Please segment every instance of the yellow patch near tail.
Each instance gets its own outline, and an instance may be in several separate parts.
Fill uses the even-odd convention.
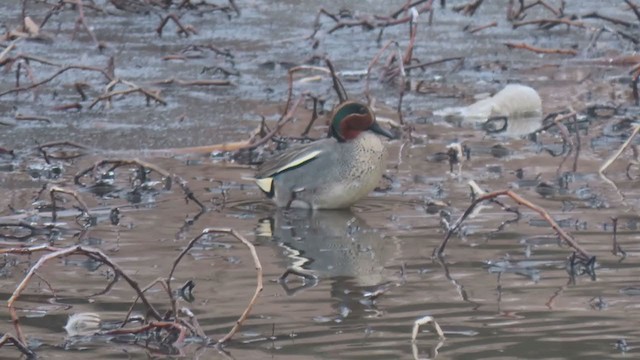
[[[272,193],[273,179],[272,177],[267,177],[269,178],[255,179],[256,183],[261,190],[266,193]]]
[[[318,156],[323,151],[319,150],[315,150],[301,156],[294,157],[290,162],[281,161],[284,159],[276,159],[283,165],[278,166],[275,170],[260,174],[260,176],[265,176],[260,178],[254,179],[259,188],[264,192],[270,197],[274,196],[274,177],[281,173],[291,169],[295,168],[304,164],[312,160]]]

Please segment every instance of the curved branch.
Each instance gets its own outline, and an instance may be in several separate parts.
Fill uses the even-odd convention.
[[[217,342],[217,346],[219,346],[231,339],[240,328],[248,316],[256,302],[259,295],[263,289],[263,282],[262,267],[254,245],[235,230],[230,228],[206,228],[195,238],[191,240],[174,261],[172,268],[167,279],[167,283],[170,289],[170,282],[177,266],[181,260],[196,243],[204,236],[210,234],[227,234],[234,237],[245,245],[249,250],[253,259],[256,271],[256,289],[249,303],[232,328],[224,337]],[[176,301],[172,297],[172,302]]]

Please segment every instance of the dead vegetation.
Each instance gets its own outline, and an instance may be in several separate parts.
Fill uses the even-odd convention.
[[[116,282],[122,279],[129,285],[136,295],[129,312],[124,317],[117,330],[97,329],[93,335],[114,335],[131,334],[159,346],[182,347],[186,338],[196,339],[206,344],[212,344],[219,349],[230,340],[246,320],[262,289],[262,267],[255,248],[250,241],[233,229],[219,228],[207,228],[198,236],[191,240],[177,256],[167,277],[162,277],[142,288],[130,271],[123,269],[113,258],[101,250],[81,245],[62,247],[51,245],[30,245],[37,237],[50,237],[53,232],[81,231],[78,235],[80,242],[87,229],[98,224],[98,214],[89,209],[77,189],[86,187],[87,178],[95,184],[103,181],[106,173],[118,178],[117,173],[124,169],[135,169],[137,175],[129,179],[130,186],[140,188],[151,188],[156,181],[151,174],[159,176],[163,191],[169,191],[173,183],[177,183],[187,198],[197,204],[200,210],[189,223],[208,210],[189,189],[186,182],[179,177],[153,164],[138,160],[111,160],[100,161],[76,174],[74,178],[76,188],[49,185],[44,188],[50,195],[50,212],[41,212],[36,215],[41,224],[34,225],[32,213],[10,217],[10,221],[0,224],[0,236],[8,242],[2,243],[1,255],[38,258],[13,292],[7,303],[16,336],[6,333],[1,344],[11,343],[27,357],[35,357],[34,352],[27,346],[26,337],[22,330],[16,304],[35,276],[45,283],[55,298],[56,291],[43,276],[45,266],[56,259],[83,256],[111,268],[114,274],[104,291],[91,296],[99,296],[108,292]],[[172,280],[183,257],[201,238],[217,234],[233,237],[248,248],[256,271],[256,289],[247,306],[228,333],[219,340],[213,340],[205,335],[192,313],[185,306],[178,309],[176,293],[172,288]],[[64,222],[57,222],[60,217],[58,203],[62,194],[73,197],[81,214],[75,215],[64,213],[64,217],[74,217],[80,229],[72,229]],[[130,313],[139,300],[147,311],[143,325],[135,326],[131,324]],[[159,285],[166,291],[166,299],[155,297],[151,301],[147,295],[147,291]],[[119,221],[119,211],[116,206],[108,210],[108,219],[115,226]],[[105,209],[100,209],[100,218],[104,219]],[[164,314],[157,304],[164,302]],[[24,221],[28,216],[31,222]],[[48,148],[57,144],[48,144]]]
[[[103,335],[132,334],[155,344],[180,348],[189,337],[221,349],[238,331],[248,317],[262,290],[262,268],[254,244],[232,228],[208,228],[191,240],[175,258],[168,275],[142,287],[131,274],[133,269],[124,269],[102,250],[81,245],[57,247],[52,239],[61,231],[81,233],[96,224],[98,216],[107,214],[111,223],[118,223],[118,208],[92,209],[85,201],[89,188],[106,184],[117,178],[125,184],[129,192],[154,190],[167,193],[176,182],[185,199],[197,206],[197,213],[184,222],[192,225],[203,214],[210,210],[189,187],[182,177],[145,160],[119,156],[104,158],[76,173],[71,184],[48,181],[37,196],[48,193],[48,202],[34,211],[0,218],[0,254],[37,258],[6,303],[12,319],[13,333],[5,332],[0,341],[0,347],[10,343],[27,358],[35,357],[22,330],[16,304],[49,262],[66,257],[86,257],[111,268],[115,275],[103,293],[122,278],[137,296],[131,307],[141,301],[147,312],[142,325],[131,325],[130,313],[124,315],[119,329],[100,331]],[[307,63],[290,67],[287,71],[287,95],[281,115],[272,125],[264,120],[243,139],[204,146],[155,150],[146,154],[175,156],[182,154],[222,152],[236,156],[250,154],[248,163],[255,163],[257,151],[278,149],[296,142],[314,141],[310,131],[324,114],[326,103],[339,103],[349,98],[340,78],[352,77],[363,86],[363,95],[374,108],[377,100],[372,87],[393,88],[395,119],[386,121],[411,142],[414,128],[405,115],[403,100],[408,93],[423,94],[434,90],[418,73],[438,65],[455,62],[451,72],[463,70],[470,55],[425,60],[415,56],[424,27],[433,26],[439,11],[433,0],[416,0],[384,14],[357,13],[349,9],[319,9],[307,37],[311,48],[316,48],[330,36],[341,36],[352,28],[378,32],[376,40],[379,49],[367,64],[358,64],[359,71],[337,71],[326,57],[313,58]],[[163,95],[164,89],[174,87],[232,87],[235,83],[230,79],[243,75],[225,62],[234,58],[233,51],[210,44],[184,44],[183,50],[163,56],[165,62],[190,61],[203,58],[209,59],[213,65],[207,68],[216,78],[181,79],[172,76],[141,82],[118,76],[118,57],[112,55],[104,66],[91,66],[83,63],[63,64],[49,58],[23,52],[21,46],[24,42],[33,41],[46,43],[59,40],[48,32],[50,19],[63,12],[72,12],[75,18],[72,42],[83,33],[91,39],[91,47],[101,51],[113,46],[91,27],[92,17],[111,16],[110,11],[86,0],[44,1],[50,6],[46,14],[29,14],[28,1],[24,0],[21,20],[0,37],[0,68],[14,77],[11,85],[0,88],[0,98],[30,96],[34,102],[46,91],[54,93],[63,87],[66,75],[73,77],[74,101],[56,103],[52,110],[85,112],[108,111],[129,97],[137,96],[145,101],[135,101],[136,106],[169,105],[171,100]],[[234,238],[249,249],[256,272],[256,287],[245,309],[225,336],[217,340],[208,337],[188,309],[179,309],[175,290],[171,283],[180,261],[202,238],[213,234],[223,234]],[[548,114],[544,125],[535,133],[544,139],[535,141],[545,149],[544,140],[561,141],[561,150],[554,153],[552,144],[546,148],[552,158],[562,157],[555,172],[559,179],[568,167],[571,174],[578,171],[582,129],[594,124],[625,122],[632,125],[616,134],[626,140],[602,165],[598,172],[615,190],[626,205],[625,196],[607,176],[607,171],[615,161],[626,161],[626,177],[633,179],[632,170],[638,167],[638,151],[635,139],[640,128],[634,115],[623,111],[628,104],[596,104],[583,109],[568,108],[563,112]],[[510,1],[506,6],[506,20],[513,29],[535,29],[549,33],[561,27],[567,31],[593,31],[593,40],[585,47],[550,47],[516,41],[504,42],[508,49],[535,53],[543,56],[576,57],[587,52],[603,33],[617,36],[623,44],[635,47],[640,43],[637,24],[593,11],[577,14],[566,14],[564,1]],[[462,224],[482,204],[490,202],[508,212],[520,214],[519,210],[501,203],[498,198],[507,197],[541,216],[555,236],[574,251],[567,260],[573,274],[594,273],[595,257],[559,225],[550,212],[510,188],[484,193],[475,192],[472,202],[452,224],[446,223],[444,240],[432,254],[442,261],[445,248],[451,237],[458,234]],[[220,6],[206,1],[111,0],[110,4],[119,11],[130,13],[153,13],[159,18],[158,26],[148,30],[166,38],[173,25],[177,41],[183,41],[199,31],[184,21],[184,13],[221,13],[229,17],[242,15],[234,0]],[[49,165],[102,153],[72,138],[40,145],[33,150]],[[634,103],[639,104],[640,58],[632,54],[610,59],[585,59],[593,62],[604,61],[623,68]],[[462,143],[446,153],[451,172],[463,173],[463,160],[472,155],[464,154]],[[330,77],[336,99],[326,98],[326,88],[319,91],[299,90],[298,85]],[[301,107],[306,107],[310,114],[303,131],[293,136],[284,134],[284,129],[295,120]],[[483,0],[473,0],[449,9],[472,18],[481,8]],[[416,320],[413,333],[413,354],[417,357],[416,338],[419,326],[432,322],[440,338],[444,340],[443,332],[431,316]],[[14,120],[52,124],[57,120],[45,115],[15,113]],[[471,36],[506,24],[494,21],[461,29]],[[397,26],[407,27],[405,36],[383,41],[385,30]],[[292,274],[316,281],[315,275],[296,269],[288,269],[279,281]],[[613,254],[618,255],[625,253],[616,241],[617,218],[613,218]],[[74,199],[74,210],[60,215],[62,203],[70,197]],[[160,298],[149,299],[147,291],[158,286],[164,290]],[[17,157],[15,149],[0,147],[0,156]],[[631,0],[624,0],[628,7],[640,21],[638,6]],[[548,17],[531,18],[532,9],[543,9]],[[74,226],[58,222],[61,217],[74,219]],[[633,149],[632,159],[625,159],[625,150]],[[549,299],[551,305],[563,289]],[[53,294],[53,287],[43,280]],[[224,197],[219,206],[226,206]]]

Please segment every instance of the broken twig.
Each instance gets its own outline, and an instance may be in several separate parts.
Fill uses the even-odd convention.
[[[507,196],[520,205],[523,205],[536,212],[547,221],[560,238],[579,253],[583,258],[587,259],[591,258],[590,254],[578,244],[574,238],[563,230],[545,209],[530,202],[514,192],[510,190],[501,190],[484,194],[484,195],[477,197],[452,226],[450,226],[445,237],[439,246],[434,250],[433,255],[438,257],[442,256],[448,241],[452,235],[457,231],[464,221],[473,211],[477,205],[484,201],[496,198],[500,196]]]

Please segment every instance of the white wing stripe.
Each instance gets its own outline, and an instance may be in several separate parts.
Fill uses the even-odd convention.
[[[300,165],[306,162],[311,160],[321,153],[321,150],[316,150],[314,151],[309,153],[301,157],[297,158],[290,162],[277,169],[273,174],[277,174],[286,170]]]

